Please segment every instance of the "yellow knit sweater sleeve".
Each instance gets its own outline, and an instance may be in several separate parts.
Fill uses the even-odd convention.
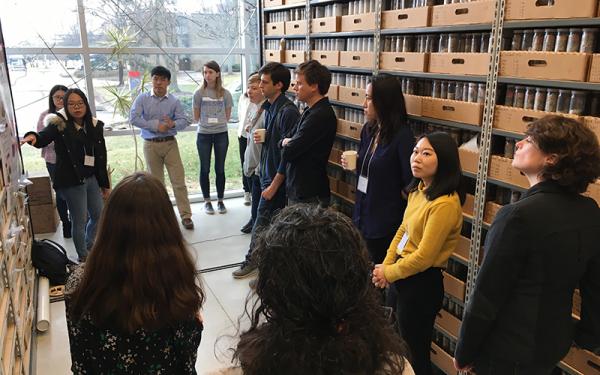
[[[397,258],[397,254],[396,250],[405,232],[403,224],[401,224],[394,237],[387,251],[386,256],[383,262],[384,265],[389,265],[395,263]]]
[[[422,228],[421,238],[413,238],[410,242],[416,242],[416,249],[405,250],[402,255],[395,263],[387,265],[384,269],[384,273],[388,282],[392,282],[412,276],[433,266],[440,266],[445,263],[455,247],[462,223],[462,215],[458,199],[445,196],[437,198],[424,213],[418,217],[412,218],[411,222],[403,222],[403,226]],[[392,248],[388,249],[388,258]],[[411,236],[412,231],[408,230]]]

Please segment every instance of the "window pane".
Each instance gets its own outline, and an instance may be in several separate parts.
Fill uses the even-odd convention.
[[[7,47],[46,47],[46,43],[50,47],[77,47],[81,46],[79,25],[76,0],[29,1],[17,0],[2,0],[2,25]]]
[[[86,4],[85,14],[90,46],[95,47],[117,45],[117,40],[126,41],[129,47],[212,47],[229,48],[235,46],[239,47],[239,40],[240,8],[238,0],[218,0],[196,1],[188,0],[160,1],[148,0],[132,1],[88,0]],[[253,29],[252,35],[257,35],[257,28],[255,20],[251,25]],[[254,1],[246,7],[256,8]],[[252,12],[256,18],[256,12]]]
[[[119,58],[111,59],[109,55],[92,55],[91,58],[93,70],[92,74],[95,94],[97,117],[101,119],[107,124],[116,128],[127,127],[128,111],[120,111],[116,98],[125,99],[120,101],[131,104],[139,92],[136,83],[140,80],[148,82],[143,90],[150,90],[149,71],[156,65],[166,66],[172,73],[171,84],[168,90],[179,98],[187,114],[192,118],[192,100],[193,94],[203,82],[201,71],[204,63],[212,59],[220,63],[222,71],[223,85],[231,94],[233,98],[232,122],[237,122],[237,103],[241,94],[240,55],[232,55],[228,57],[222,55],[175,55],[168,57],[164,55],[124,55]]]
[[[51,88],[55,85],[60,84],[70,87],[78,87],[86,92],[85,80],[83,76],[81,55],[57,55],[55,59],[54,55],[16,55],[8,55],[12,91],[15,104],[17,120],[20,134],[36,129],[37,121],[41,112],[48,109],[48,95]]]

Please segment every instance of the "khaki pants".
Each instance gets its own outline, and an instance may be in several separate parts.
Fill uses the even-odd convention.
[[[156,142],[144,141],[144,145],[143,149],[148,171],[157,178],[164,184],[164,167],[166,167],[174,193],[177,206],[181,219],[191,218],[192,213],[189,201],[187,188],[185,182],[185,174],[176,139],[164,142]]]

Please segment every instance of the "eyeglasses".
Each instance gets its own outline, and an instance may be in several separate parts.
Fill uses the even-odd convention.
[[[63,101],[64,97],[64,95],[55,95],[51,97],[54,99],[52,100],[59,101]]]
[[[71,108],[77,108],[85,106],[83,102],[79,102],[77,103],[68,103],[68,107]]]

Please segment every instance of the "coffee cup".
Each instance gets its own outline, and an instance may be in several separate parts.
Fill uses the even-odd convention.
[[[266,134],[266,129],[256,129],[254,132],[254,139],[255,143],[264,143]]]
[[[355,170],[356,168],[357,155],[357,151],[351,150],[347,151],[342,152],[342,158],[346,161],[346,165],[345,169],[350,170]]]

